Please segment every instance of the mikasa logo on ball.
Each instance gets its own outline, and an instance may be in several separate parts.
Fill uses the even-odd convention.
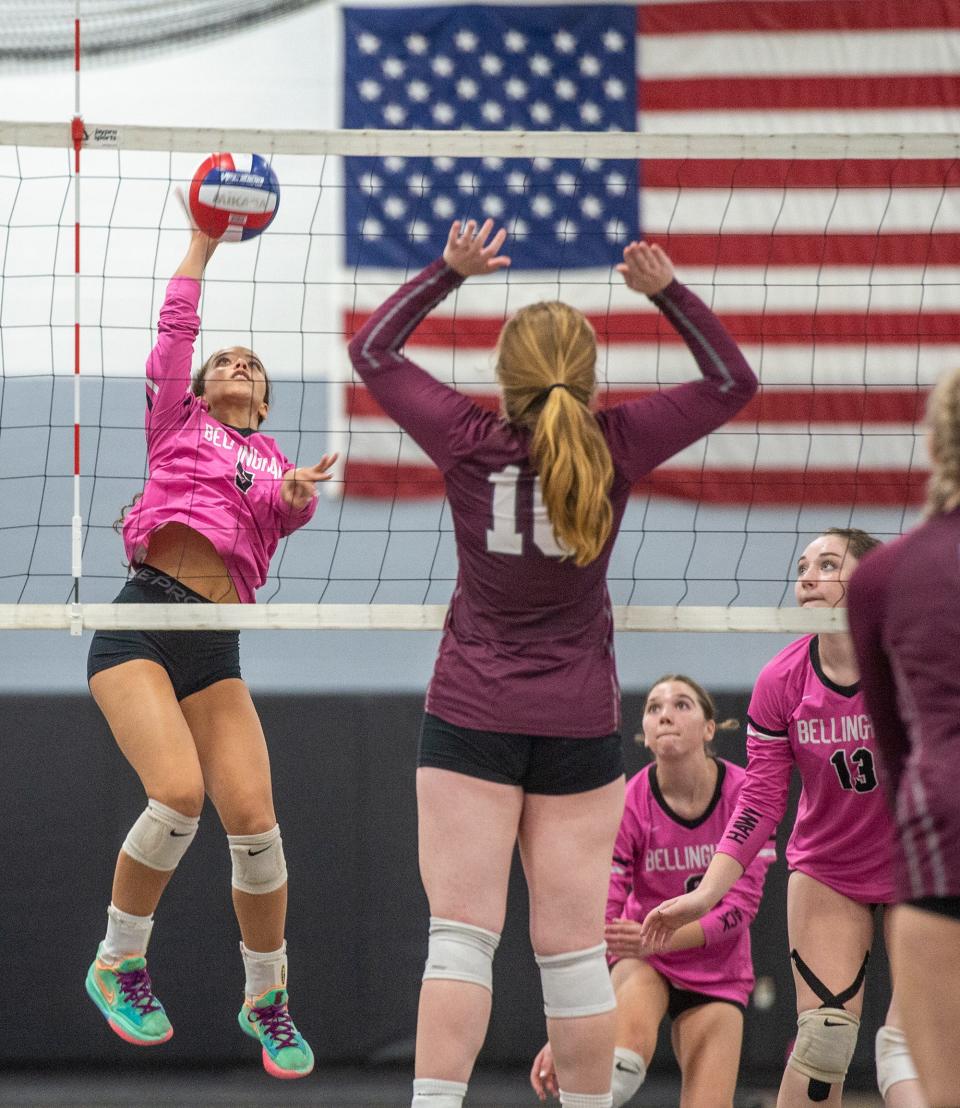
[[[232,211],[259,212],[273,211],[277,200],[274,194],[252,189],[238,185],[232,187],[223,183],[217,184],[204,184],[199,190],[199,198],[202,203],[217,209]]]

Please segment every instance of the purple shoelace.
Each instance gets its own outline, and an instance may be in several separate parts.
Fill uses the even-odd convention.
[[[263,1026],[278,1050],[288,1047],[296,1047],[298,1034],[289,1013],[284,1005],[274,1004],[255,1009],[258,1023]]]
[[[143,1015],[160,1010],[161,1006],[153,994],[150,976],[145,967],[137,970],[116,973],[120,988],[126,998]]]

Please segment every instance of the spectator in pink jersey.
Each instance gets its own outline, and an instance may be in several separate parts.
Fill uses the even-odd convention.
[[[139,1046],[163,1043],[174,1031],[155,994],[144,962],[154,913],[167,882],[196,834],[205,794],[210,796],[226,831],[232,863],[233,901],[242,936],[241,951],[246,974],[245,1000],[239,1015],[242,1030],[262,1045],[262,1063],[272,1076],[295,1079],[311,1072],[314,1056],[288,1014],[285,927],[288,877],[273,803],[268,752],[258,717],[240,672],[238,633],[222,631],[97,631],[88,658],[89,687],[121,750],[143,783],[148,804],[127,835],[117,860],[106,933],[85,981],[88,994],[120,1037]],[[280,539],[307,523],[315,511],[316,483],[327,479],[334,457],[326,456],[316,466],[296,467],[260,429],[269,407],[269,384],[261,361],[244,346],[220,350],[207,360],[191,384],[191,364],[199,323],[200,280],[217,243],[195,230],[184,259],[169,284],[160,314],[158,340],[147,362],[146,429],[149,475],[143,492],[125,518],[123,532],[132,574],[117,598],[117,603],[251,603]]]
[[[561,1103],[576,1108],[609,1108],[616,1015],[602,935],[610,859],[622,811],[624,788],[619,701],[606,570],[633,481],[733,416],[754,393],[757,381],[731,338],[707,306],[674,278],[670,261],[657,246],[631,242],[618,269],[629,288],[648,297],[684,338],[703,378],[593,415],[590,406],[596,383],[596,341],[583,314],[563,302],[540,303],[520,310],[500,331],[497,367],[504,414],[489,412],[428,374],[399,351],[418,323],[469,276],[493,273],[510,262],[499,253],[506,236],[489,222],[452,225],[444,254],[385,301],[349,344],[354,367],[378,402],[442,470],[457,539],[458,575],[426,703],[417,774],[420,866],[431,912],[427,962],[420,998],[412,1108],[460,1108],[490,1015],[493,959],[502,929],[512,854],[518,841],[530,895],[530,933],[541,974],[548,1031],[556,1060]]]
[[[924,522],[906,535],[868,556],[851,581],[849,615],[867,703],[874,723],[887,797],[895,820],[896,906],[893,912],[891,959],[898,976],[904,1028],[928,1099],[932,1105],[960,1105],[960,809],[954,775],[960,756],[960,370],[944,375],[930,396],[927,413],[927,442],[932,464]]]
[[[778,1104],[782,1108],[818,1103],[840,1105],[843,1081],[856,1045],[876,905],[893,900],[891,824],[881,790],[873,730],[863,697],[852,639],[846,631],[805,636],[784,649],[760,673],[749,705],[747,736],[748,766],[745,784],[704,878],[695,891],[665,901],[648,913],[643,926],[644,939],[657,947],[674,931],[705,915],[735,883],[783,817],[793,766],[799,770],[802,786],[796,821],[788,845],[788,931],[797,997],[798,1035],[782,1080]],[[804,608],[845,608],[848,581],[862,556],[878,544],[876,539],[855,528],[831,528],[810,543],[797,562],[796,598]],[[895,995],[876,1041],[877,1084],[889,1108],[920,1108],[924,1102],[900,1025]]]
[[[668,1014],[672,1021],[672,1040],[682,1075],[680,1108],[731,1108],[735,1091],[742,1041],[744,1009],[754,985],[749,928],[759,906],[766,870],[776,857],[773,841],[762,848],[733,887],[706,916],[672,932],[663,952],[655,952],[640,938],[641,924],[649,909],[664,898],[693,889],[700,880],[733,809],[745,775],[743,768],[711,755],[709,745],[717,730],[732,730],[740,726],[733,719],[717,723],[715,705],[708,692],[687,676],[675,674],[658,678],[647,696],[642,739],[655,761],[633,777],[627,787],[625,810],[615,845],[606,912],[606,940],[617,1004],[617,1031],[612,1086],[614,1108],[628,1104],[642,1084],[654,1052],[660,1022]],[[558,1091],[550,1044],[536,1057],[529,1078],[541,1101]]]

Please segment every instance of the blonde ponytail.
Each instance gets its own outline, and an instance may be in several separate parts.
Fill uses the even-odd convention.
[[[544,504],[558,544],[582,567],[597,559],[612,532],[613,516],[609,493],[613,478],[613,466],[609,449],[589,405],[595,386],[596,340],[591,326],[581,312],[561,302],[542,302],[520,310],[503,328],[498,347],[497,375],[503,389],[505,413],[511,422],[531,429],[530,460],[540,479]]]
[[[927,518],[951,511],[960,505],[960,368],[944,375],[939,379],[928,400],[926,412],[926,425],[929,436],[932,470],[927,487],[927,496],[924,514]]]

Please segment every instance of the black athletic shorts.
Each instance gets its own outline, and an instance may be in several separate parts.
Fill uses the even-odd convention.
[[[619,733],[597,738],[576,738],[548,737],[475,730],[454,725],[426,712],[422,725],[418,757],[419,766],[445,769],[485,780],[521,787],[530,794],[563,795],[584,792],[609,784],[624,774],[622,739]]]
[[[745,1013],[745,1006],[736,1001],[699,992],[680,989],[667,981],[668,993],[668,1014],[671,1020],[675,1020],[683,1013],[694,1008],[713,1003],[724,1003],[732,1005],[743,1014]]]
[[[134,659],[145,659],[158,663],[166,670],[179,701],[221,680],[241,677],[239,654],[239,631],[168,631],[98,630],[93,637],[88,656],[87,675],[89,680],[97,673]],[[145,564],[127,581],[114,603],[213,603],[176,580]]]
[[[907,906],[931,912],[956,920],[960,920],[960,896],[927,896],[908,900],[903,903]]]

